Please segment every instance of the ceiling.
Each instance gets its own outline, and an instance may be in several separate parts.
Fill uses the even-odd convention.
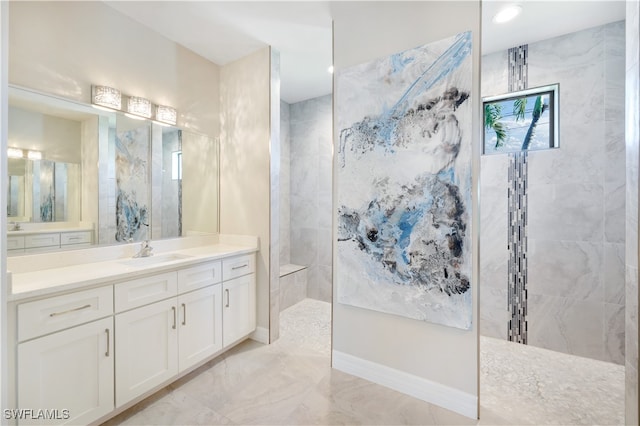
[[[281,98],[289,104],[331,93],[332,79],[328,69],[332,60],[332,24],[329,1],[106,1],[108,5],[217,64],[224,65],[269,45],[280,52],[281,70]],[[483,4],[482,35],[483,54],[490,53],[599,25],[624,19],[625,1],[583,1],[523,0],[514,2],[485,0]],[[493,15],[504,6],[515,3],[522,7],[522,13],[509,23],[497,24],[492,22]],[[362,8],[375,7],[375,1],[362,1],[358,3]]]

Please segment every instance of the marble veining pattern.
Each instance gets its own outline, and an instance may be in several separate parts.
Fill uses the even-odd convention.
[[[529,294],[541,294],[568,297],[581,300],[602,301],[604,296],[604,260],[603,245],[599,243],[572,241],[542,240],[531,238],[529,246]]]
[[[624,370],[621,366],[484,337],[481,338],[480,420],[476,421],[364,380],[330,369],[331,304],[307,299],[281,312],[281,339],[268,347],[249,340],[110,421],[105,425],[235,425],[262,424],[285,425],[398,425],[403,424],[426,425],[507,425],[584,424],[623,425]]]

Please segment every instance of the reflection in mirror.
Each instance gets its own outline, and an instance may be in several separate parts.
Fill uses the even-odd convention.
[[[33,189],[28,199],[32,200],[26,204],[32,206],[31,217],[31,222],[78,222],[80,218],[80,199],[79,184],[81,180],[79,164],[58,162],[44,159],[40,160],[27,160],[27,187]]]
[[[113,158],[115,173],[115,200],[109,199],[109,206],[115,206],[115,215],[110,219],[114,222],[113,237],[115,242],[140,241],[150,239],[151,202],[150,173],[151,127],[149,122],[129,118],[122,115],[118,115],[113,138],[109,138],[109,154],[113,153]]]
[[[7,214],[10,221],[17,221],[22,222],[26,221],[25,214],[25,189],[26,167],[26,159],[20,158],[8,158],[8,171],[9,175],[8,186],[7,209]]]
[[[182,236],[182,130],[170,127],[162,127],[162,139],[161,143],[162,151],[162,167],[161,171],[162,197],[162,205],[158,212],[154,211],[154,215],[162,215],[154,223],[161,223],[161,235],[168,238]]]
[[[214,138],[173,127],[165,127],[147,120],[137,120],[113,111],[102,111],[88,105],[15,87],[9,87],[9,145],[15,158],[9,158],[7,198],[7,214],[9,222],[19,223],[19,230],[11,229],[10,236],[49,232],[87,231],[91,233],[90,244],[110,244],[218,232],[218,144]]]
[[[54,97],[45,96],[28,90],[11,87],[9,92],[8,129],[9,160],[8,217],[12,223],[30,224],[21,228],[32,233],[47,230],[54,226],[58,228],[85,228],[92,229],[95,219],[82,214],[82,204],[91,200],[83,200],[83,186],[82,153],[87,143],[88,125],[97,115],[96,110],[84,105]],[[84,195],[96,194],[95,190]]]

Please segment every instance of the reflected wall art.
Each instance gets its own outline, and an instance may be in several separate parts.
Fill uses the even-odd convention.
[[[337,282],[337,301],[341,303],[463,329],[470,329],[472,317],[471,265],[472,107],[470,96],[472,79],[472,33],[467,32],[377,60],[344,69],[336,74],[336,126],[339,131],[337,178],[338,231],[336,272]]]
[[[116,173],[116,233],[115,240],[121,242],[145,240],[149,238],[149,208],[150,202],[149,189],[149,174],[148,169],[150,146],[149,126],[142,127],[118,133],[115,140],[116,154],[116,163],[115,167]]]

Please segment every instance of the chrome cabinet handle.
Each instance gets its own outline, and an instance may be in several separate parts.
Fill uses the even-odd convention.
[[[183,309],[183,318],[182,325],[185,326],[186,324],[186,304],[182,303],[181,305]]]
[[[176,329],[177,322],[177,318],[176,307],[174,306],[172,306],[173,316],[173,324],[172,329]]]
[[[107,327],[107,329],[105,329],[107,340],[107,347],[105,355],[107,357],[111,356],[110,355],[110,331]]]
[[[86,309],[91,307],[91,304],[86,304],[86,305],[79,307],[74,308],[64,311],[51,313],[49,317],[53,317],[66,314],[69,313]]]
[[[225,289],[226,297],[227,300],[225,308],[226,307],[228,308],[230,305],[230,294],[229,289]]]
[[[232,270],[236,270],[241,269],[247,267],[248,267],[248,263],[245,263],[245,264],[238,266],[236,266],[232,267]]]

